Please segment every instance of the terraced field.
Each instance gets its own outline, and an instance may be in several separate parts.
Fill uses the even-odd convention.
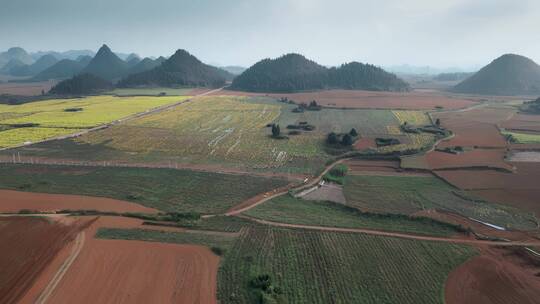
[[[97,96],[77,99],[59,99],[35,102],[18,105],[0,105],[0,148],[13,146],[25,143],[38,141],[53,137],[75,133],[87,129],[154,108],[180,101],[188,97],[139,97],[121,98],[109,96]]]
[[[444,284],[449,272],[475,254],[475,250],[470,247],[443,243],[419,241],[354,234],[282,229],[262,227],[257,229],[251,229],[241,236],[223,260],[218,277],[218,299],[223,303],[253,303],[263,298],[269,303],[337,303],[444,303]],[[268,275],[273,292],[265,293],[254,287],[253,280],[263,275]]]
[[[456,213],[503,227],[519,229],[536,229],[536,223],[530,214],[510,207],[489,203],[457,189],[453,188],[442,181],[434,177],[398,176],[358,176],[348,175],[345,180],[344,191],[348,205],[367,211],[383,213],[413,214],[419,211],[429,209],[438,209]]]

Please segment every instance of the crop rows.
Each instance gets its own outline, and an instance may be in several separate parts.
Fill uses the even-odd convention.
[[[418,241],[354,234],[292,230],[261,227],[251,229],[240,238],[226,257],[219,272],[218,281],[218,297],[222,303],[251,303],[257,300],[258,292],[251,287],[249,282],[255,277],[262,274],[270,275],[273,286],[280,289],[281,293],[271,295],[275,300],[290,303],[443,303],[444,282],[449,272],[475,253],[470,247],[441,243]]]

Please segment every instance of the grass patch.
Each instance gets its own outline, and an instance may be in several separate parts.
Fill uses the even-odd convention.
[[[345,164],[339,164],[335,166],[334,166],[329,172],[322,177],[326,181],[336,183],[342,185],[343,185],[346,174],[347,174],[348,168]]]
[[[475,250],[471,247],[461,245],[354,234],[310,231],[261,227],[240,236],[223,260],[218,277],[218,298],[221,303],[260,303],[262,297],[271,301],[263,303],[310,303],[315,304],[338,303],[444,303],[444,285],[449,272],[475,254]],[[273,292],[264,292],[264,286],[273,287]]]
[[[174,232],[138,229],[99,228],[96,234],[97,238],[107,239],[136,240],[158,242],[166,243],[187,244],[201,245],[211,248],[219,248],[222,254],[232,246],[235,240],[235,236],[216,235],[201,233],[196,233]]]
[[[368,176],[348,175],[345,180],[344,192],[347,202],[350,206],[377,213],[411,214],[426,209],[435,209],[449,211],[507,228],[526,229],[536,229],[536,223],[530,215],[516,209],[483,201],[450,186],[436,177],[398,176]]]
[[[347,228],[359,228],[411,233],[425,235],[448,236],[456,233],[461,230],[459,227],[425,218],[414,218],[402,215],[363,213],[356,209],[332,202],[316,201],[308,201],[296,198],[289,195],[284,195],[271,200],[245,212],[246,214],[255,218],[285,223]]]
[[[0,188],[36,192],[73,194],[106,197],[129,201],[166,212],[194,212],[203,214],[224,212],[236,204],[256,195],[286,185],[287,181],[283,179],[241,175],[224,174],[168,169],[126,168],[51,166],[39,165],[7,165],[0,166]]]
[[[502,131],[502,134],[508,138],[510,142],[512,142],[520,144],[535,144],[540,143],[540,135],[538,134],[531,134],[514,132]]]

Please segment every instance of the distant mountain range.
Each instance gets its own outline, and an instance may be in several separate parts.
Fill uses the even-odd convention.
[[[455,86],[452,91],[460,93],[491,95],[536,95],[540,94],[540,66],[529,58],[523,56],[512,54],[506,54],[496,59],[476,73]]]
[[[265,59],[260,61],[235,78],[231,86],[232,89],[256,92],[294,92],[327,89],[352,89],[386,91],[401,91],[410,89],[408,84],[394,75],[372,65],[355,62],[344,64],[339,67],[327,68],[298,54],[288,54],[275,59]]]
[[[404,64],[402,65],[398,65],[388,66],[382,67],[387,71],[398,74],[409,75],[436,75],[440,74],[461,73],[467,73],[477,71],[482,66],[471,66],[466,68],[452,67],[445,67],[445,68],[429,66],[419,66]]]
[[[233,75],[226,71],[203,63],[193,55],[184,50],[178,50],[175,54],[158,66],[150,70],[130,75],[121,81],[118,85],[123,87],[136,86],[163,86],[167,87],[174,86],[194,86],[215,87],[224,85],[226,81],[232,79]]]

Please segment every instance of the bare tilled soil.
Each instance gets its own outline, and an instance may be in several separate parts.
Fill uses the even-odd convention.
[[[442,107],[445,109],[456,109],[465,108],[474,105],[475,101],[458,97],[445,96],[440,94],[428,92],[404,92],[400,93],[394,92],[381,92],[354,90],[333,90],[298,93],[269,94],[263,93],[255,93],[224,90],[216,93],[214,95],[258,96],[267,96],[277,98],[286,97],[298,103],[304,102],[308,103],[315,99],[320,104],[324,106],[343,108],[370,108],[393,109],[433,109],[437,107]]]
[[[474,150],[456,154],[437,151],[430,152],[426,156],[426,160],[429,167],[433,170],[455,168],[479,167],[492,168],[499,168],[512,171],[513,167],[512,165],[505,162],[506,149],[474,149]]]
[[[501,123],[501,127],[506,129],[520,131],[527,131],[540,132],[540,115],[520,114],[516,114],[509,120]]]
[[[7,190],[0,190],[0,212],[17,212],[24,209],[45,212],[52,212],[65,209],[74,210],[93,210],[119,212],[131,212],[156,213],[157,210],[139,205],[134,203],[107,198],[73,195],[36,193]]]
[[[42,91],[47,92],[57,83],[54,81],[46,81],[44,82],[22,83],[4,83],[0,84],[0,95],[4,94],[24,96],[28,96],[41,95]]]
[[[77,233],[87,225],[88,221],[77,221],[69,225],[44,218],[30,217],[0,217],[0,245],[1,249],[0,268],[0,303],[18,303],[25,294],[34,284],[40,275],[66,245],[76,237]]]
[[[445,292],[445,301],[449,304],[472,304],[495,303],[516,304],[537,303],[540,298],[540,278],[536,275],[540,269],[540,260],[531,260],[524,248],[499,248],[480,246],[480,255],[471,259],[450,273],[446,283]]]

